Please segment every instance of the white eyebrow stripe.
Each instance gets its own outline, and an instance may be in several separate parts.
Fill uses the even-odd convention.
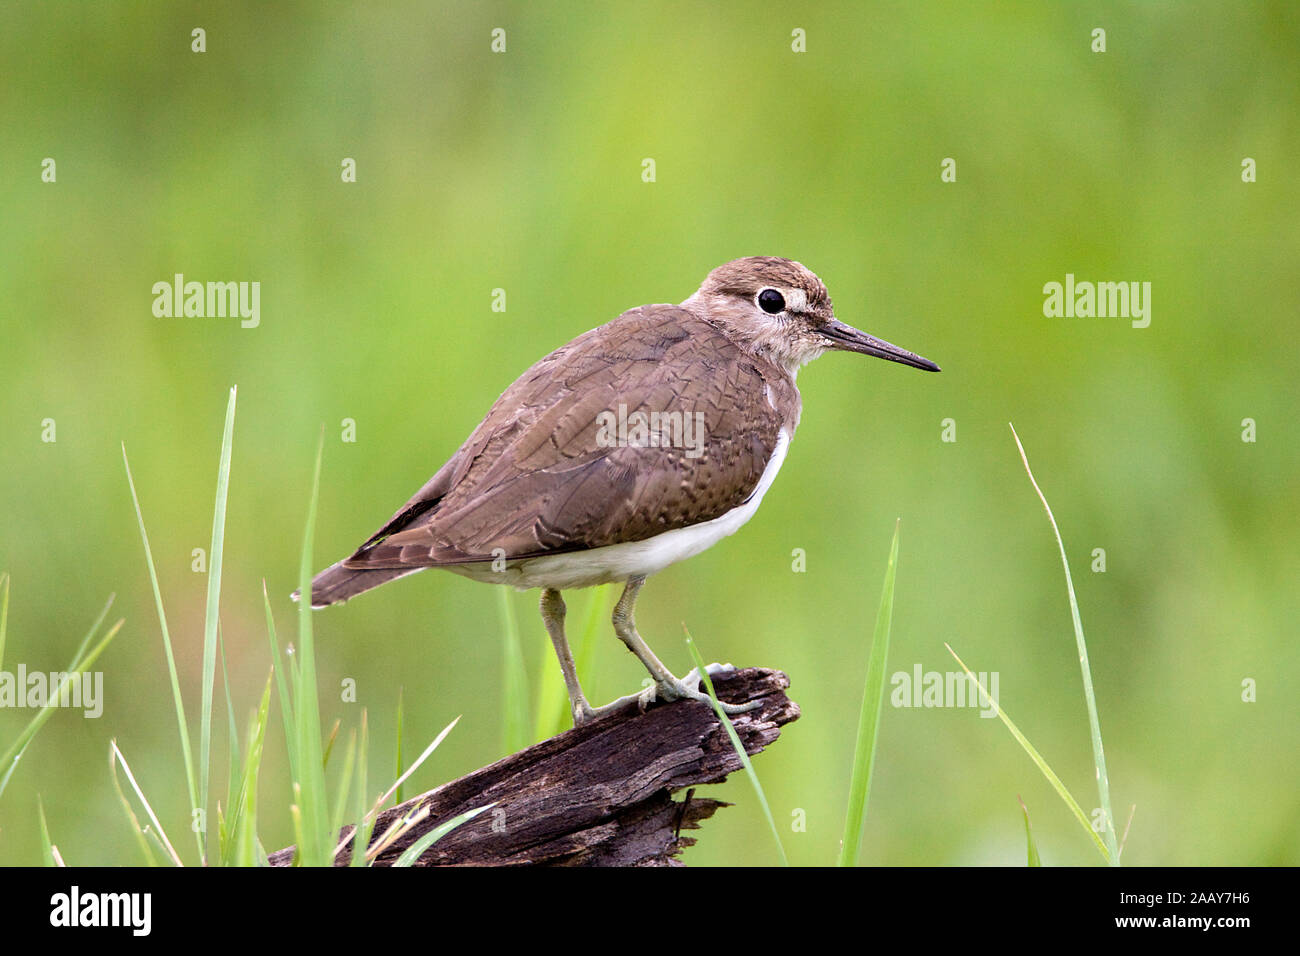
[[[787,311],[792,311],[801,312],[807,310],[807,296],[805,290],[796,288],[785,290]]]

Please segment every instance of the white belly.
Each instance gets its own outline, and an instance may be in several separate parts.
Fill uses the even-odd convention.
[[[563,590],[624,581],[632,577],[649,576],[675,563],[698,554],[737,530],[752,517],[783,463],[790,439],[784,428],[754,492],[745,502],[715,519],[688,527],[672,530],[641,541],[622,543],[584,551],[546,556],[509,562],[504,570],[493,571],[491,562],[443,566],[449,570],[482,582],[512,585],[521,590],[541,587]]]

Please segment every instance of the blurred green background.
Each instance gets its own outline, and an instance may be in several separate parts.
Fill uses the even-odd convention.
[[[286,637],[311,471],[322,422],[326,434],[315,567],[348,554],[451,455],[504,387],[541,355],[629,307],[687,298],[710,268],[743,254],[798,258],[825,280],[841,319],[938,361],[938,377],[853,355],[829,355],[802,372],[803,420],[782,473],[749,526],[704,554],[651,579],[637,607],[641,633],[678,674],[689,668],[683,620],[708,658],[783,669],[804,714],[756,764],[793,863],[829,864],[838,849],[872,622],[895,517],[903,524],[890,671],[955,670],[945,640],[976,670],[999,672],[1001,702],[1087,808],[1096,804],[1087,718],[1056,544],[1006,427],[1014,421],[1062,528],[1087,631],[1116,815],[1137,807],[1124,860],[1132,864],[1297,864],[1300,860],[1297,379],[1300,8],[1290,3],[725,4],[5,4],[0,10],[0,307],[1,569],[13,573],[6,668],[61,669],[110,592],[127,625],[103,659],[106,705],[99,720],[56,712],[0,800],[0,863],[38,863],[37,795],[44,801],[53,840],[72,864],[135,864],[139,856],[109,779],[107,751],[115,737],[179,847],[189,816],[164,653],[118,445],[125,440],[151,536],[192,722],[197,722],[205,575],[191,571],[192,548],[208,549],[220,432],[229,386],[239,385],[221,619],[240,727],[260,695],[269,660],[261,599],[265,579]],[[459,713],[460,724],[407,788],[412,794],[502,757],[503,632],[495,590],[448,574],[424,573],[315,616],[324,720],[352,730],[368,709],[375,781],[391,777],[396,695],[404,687],[408,756]],[[1005,728],[968,710],[885,707],[862,859],[881,864],[1023,864],[1022,796],[1046,864],[1099,864],[1097,852]],[[690,864],[771,864],[776,858],[749,783],[740,775],[708,792],[737,804],[706,825]],[[153,317],[151,285],[179,273],[196,280],[260,281],[262,321]],[[1152,322],[1044,318],[1042,286],[1078,279],[1152,282]],[[272,719],[260,823],[267,850],[293,842],[279,717]],[[587,693],[598,702],[639,688],[642,669],[605,627]],[[534,687],[559,676],[531,594],[513,594]],[[0,744],[16,736],[31,713],[0,711]],[[594,591],[568,594],[574,635]],[[957,182],[940,182],[942,158],[957,159]],[[1242,158],[1258,162],[1258,183],[1242,183]],[[506,53],[489,51],[492,28],[506,29]],[[43,158],[57,160],[57,183],[40,182]],[[190,52],[192,28],[206,29],[207,52]],[[344,157],[357,160],[357,183],[340,181]],[[806,30],[807,53],[791,52],[792,29]],[[343,679],[356,679],[357,703],[339,699]],[[1106,573],[1091,572],[1093,548],[1106,549]],[[1095,27],[1106,29],[1107,53],[1091,52]],[[1257,421],[1258,441],[1242,442],[1242,419]],[[495,288],[507,290],[507,312],[490,311]],[[341,441],[343,418],[356,420],[356,443]]]

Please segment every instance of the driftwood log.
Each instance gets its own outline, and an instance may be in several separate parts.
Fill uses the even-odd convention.
[[[463,812],[492,803],[494,807],[447,834],[424,853],[417,865],[546,865],[611,866],[682,865],[675,855],[696,841],[680,832],[693,829],[727,803],[694,797],[690,789],[681,802],[672,798],[674,792],[720,781],[743,765],[711,706],[692,701],[652,704],[643,712],[634,704],[583,727],[572,729],[381,813],[374,828],[374,840],[396,819],[428,804],[430,815],[376,858],[377,865],[391,865],[419,836]],[[799,707],[784,694],[789,679],[780,671],[746,668],[712,678],[720,700],[738,703],[758,699],[760,707],[731,719],[745,750],[752,756],[776,740],[781,726],[799,717]],[[273,866],[293,865],[293,846],[269,855]],[[350,847],[337,854],[336,865],[349,863]],[[339,837],[350,837],[351,825]]]

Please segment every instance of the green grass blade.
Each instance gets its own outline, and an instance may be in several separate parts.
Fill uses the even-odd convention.
[[[74,669],[80,666],[87,649],[102,625],[115,599],[115,593],[110,595],[106,603],[93,623],[84,636],[73,656],[70,669]]]
[[[239,787],[230,801],[231,817],[228,828],[229,838],[221,856],[222,865],[255,866],[256,826],[256,793],[258,774],[268,719],[273,673],[269,671],[257,712],[251,721],[247,737],[248,743],[242,770],[238,775]],[[232,744],[232,748],[237,747],[237,738]]]
[[[248,867],[259,864],[257,831],[257,793],[259,774],[269,714],[272,676],[269,672],[268,677],[250,735],[251,741],[246,759],[234,830],[235,836],[235,865]]]
[[[439,840],[456,828],[496,805],[493,803],[467,811],[440,825],[424,835],[403,852],[392,866],[399,867],[409,867],[414,865],[423,853]]]
[[[1032,828],[1027,808],[1023,801],[1018,797],[1022,810],[1026,833],[1027,849],[1027,865],[1030,867],[1041,867],[1041,860],[1033,837]]]
[[[145,866],[154,867],[158,865],[147,837],[125,793],[122,789],[116,771],[116,765],[115,746],[111,746],[109,751],[110,761],[110,777],[117,795],[130,824],[133,835],[145,859]]]
[[[155,565],[124,443],[122,447],[123,459],[145,553],[153,593],[163,639],[181,743],[189,800],[192,809],[200,807],[198,799],[197,778],[193,757],[189,732],[169,630],[163,604]],[[195,837],[200,856],[203,852],[203,835],[196,832]]]
[[[230,686],[227,661],[225,654],[223,637],[219,629],[218,640],[228,723],[228,757],[226,813],[233,815],[227,820],[219,820],[218,839],[218,858],[224,862],[229,859],[232,848],[231,842],[234,832],[234,823],[238,814],[236,786],[241,777],[239,762],[239,741]]]
[[[1122,857],[1136,809],[1136,802],[1131,807],[1127,822],[1119,841],[1119,845],[1118,849],[1122,860]]]
[[[168,839],[152,807],[139,786],[124,756],[113,739],[110,743],[110,764],[112,775],[116,778],[116,763],[120,762],[129,783],[150,819],[156,833],[167,853],[176,866],[183,866],[181,859]]]
[[[502,622],[505,633],[503,668],[503,701],[504,717],[502,744],[505,753],[512,754],[530,745],[527,693],[527,677],[519,631],[512,599],[512,589],[502,585],[498,589]]]
[[[856,866],[867,812],[870,784],[874,765],[880,718],[885,694],[885,673],[892,626],[892,611],[899,543],[900,522],[896,521],[875,627],[864,687],[844,831],[838,862],[839,866]]]
[[[325,866],[331,864],[333,844],[329,830],[329,814],[324,777],[321,725],[314,658],[311,600],[300,600],[298,604],[299,641],[294,689],[298,782],[297,805],[302,833],[298,846],[299,865]],[[313,561],[312,555],[323,451],[324,427],[320,435],[300,561],[299,580],[302,595],[310,595]]]
[[[45,703],[37,712],[7,751],[0,758],[0,767],[6,768],[5,776],[0,783],[0,794],[6,785],[14,767],[30,742],[59,705],[64,689],[68,683],[89,669],[117,635],[124,622],[120,619],[110,629],[101,641],[73,667],[69,667],[60,680],[57,689],[52,689],[50,696]]]
[[[232,386],[229,396],[219,462],[211,544],[209,554],[207,599],[204,633],[200,720],[199,805],[206,813],[208,806],[210,766],[211,722],[215,676],[217,629],[219,617],[225,522],[228,492],[236,401],[236,389]],[[202,860],[206,863],[207,857],[206,827],[204,827]]]
[[[1017,741],[1037,766],[1096,845],[1103,858],[1109,863],[1111,859],[1106,846],[1090,824],[1088,818],[1063,783],[1015,724],[1004,712],[997,701],[992,698],[984,687],[951,647],[945,641],[945,646],[964,671],[970,680],[979,690],[981,697],[987,705],[993,706],[999,717]]]
[[[168,856],[167,849],[159,838],[157,833],[150,826],[146,826],[142,832],[147,839],[147,843],[151,844],[150,858],[154,859],[152,851],[157,851],[158,854],[164,858]],[[149,865],[157,865],[152,863]]]
[[[345,815],[348,809],[348,803],[351,788],[354,782],[354,772],[357,744],[356,733],[352,731],[349,735],[344,754],[344,761],[339,780],[339,789],[335,799],[335,806],[331,819],[330,832],[336,834],[341,832]]]
[[[43,803],[38,794],[38,811],[43,865],[47,867],[56,867],[56,850],[52,843],[49,835],[47,822],[43,807]]]
[[[1,763],[0,766],[5,767],[3,774],[0,774],[0,796],[3,796],[10,779],[16,770],[22,759],[25,753],[26,747],[22,747],[7,765]]]
[[[215,809],[217,820],[218,844],[218,855],[215,859],[220,863],[224,858],[226,843],[227,826],[228,822],[225,811],[225,807],[220,799],[218,799]]]
[[[35,715],[12,745],[0,758],[0,797],[4,793],[12,776],[32,739],[46,720],[52,715],[53,704],[48,701],[46,705]],[[64,685],[76,674],[88,668],[93,661],[84,660],[86,648],[98,632],[114,601],[115,595],[110,596],[78,647],[66,672],[69,676],[61,680],[51,701],[56,700],[61,696]],[[95,654],[97,657],[121,626],[123,621],[119,621],[107,639]],[[3,611],[6,619],[3,623],[7,626],[8,593],[6,580],[6,591]]]
[[[291,864],[296,867],[305,865],[303,857],[304,836],[302,812],[298,802],[301,797],[301,787],[296,781],[293,785],[293,793],[295,802],[291,804],[289,809],[295,840],[295,851]]]
[[[289,683],[284,674],[287,665],[281,656],[277,640],[273,614],[265,580],[263,584],[264,603],[272,662],[278,694],[284,730],[291,779],[297,779],[297,753],[294,743],[297,739],[296,725],[294,717],[294,710],[289,690]]]
[[[341,726],[341,718],[336,718],[326,738],[322,759],[322,765],[323,769],[328,770],[330,756]]]
[[[398,841],[429,817],[430,809],[427,805],[412,807],[399,817],[391,821],[384,831],[374,841],[366,852],[367,864],[373,866],[379,857]]]
[[[735,730],[730,718],[722,709],[706,667],[688,631],[686,631],[686,644],[721,724],[725,729],[755,791],[776,845],[781,865],[784,867],[789,865],[776,825],[763,789],[747,753]]]
[[[363,708],[358,747],[357,781],[356,792],[356,820],[351,841],[353,849],[350,859],[350,866],[362,867],[366,865],[366,851],[368,847],[373,826],[373,818],[368,812],[367,755],[368,735],[368,720],[367,713]]]
[[[459,722],[460,715],[446,726],[426,748],[422,753],[412,764],[383,795],[375,806],[375,812],[392,796],[411,775],[415,773],[418,769],[433,753]]]
[[[428,807],[412,807],[400,820],[394,821],[371,847],[370,840],[373,827],[381,808],[402,785],[433,753],[459,722],[459,716],[446,726],[394,783],[391,787],[376,800],[367,812],[362,813],[352,833],[345,836],[337,845],[334,851],[335,855],[350,843],[354,847],[350,865],[362,866],[367,865],[405,831],[419,822],[428,814]],[[364,796],[365,780],[363,772],[359,794]],[[362,740],[363,768],[365,743],[363,711],[363,736]]]
[[[1067,557],[1060,532],[1049,504],[1034,477],[1027,460],[1027,456],[1013,426],[1010,426],[1029,478],[1046,512],[1056,540],[1063,566],[1076,641],[1089,720],[1100,807],[1104,816],[1105,838],[1110,864],[1116,866],[1120,864],[1115,818],[1112,812],[1107,772],[1102,739],[1084,633]]]

